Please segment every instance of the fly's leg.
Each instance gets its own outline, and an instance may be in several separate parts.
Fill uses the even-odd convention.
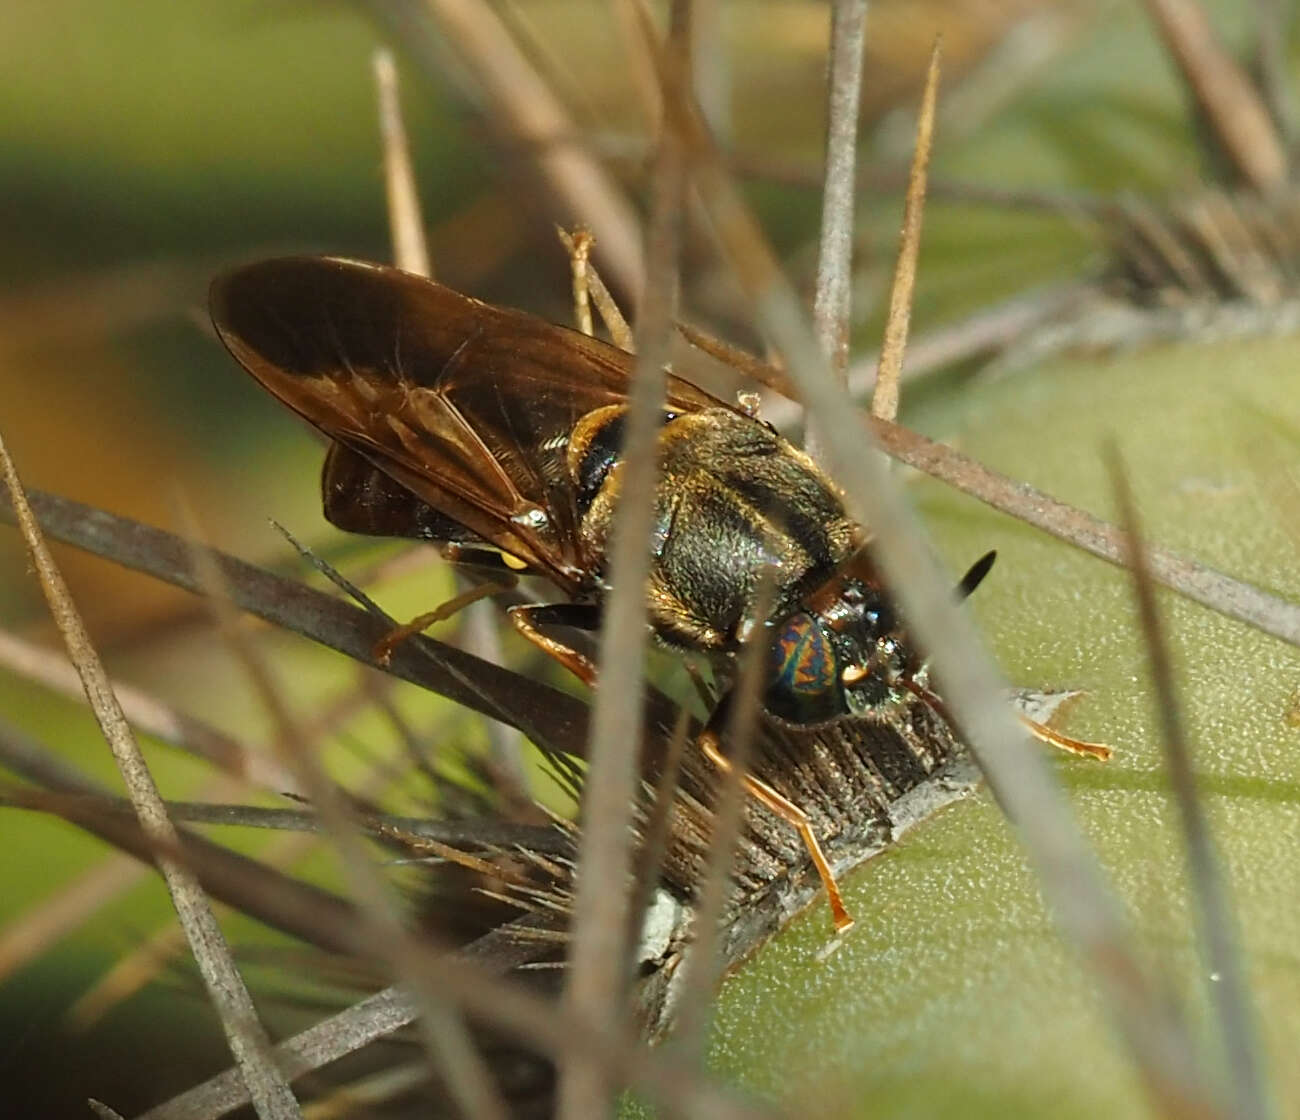
[[[538,629],[538,625],[563,625],[585,630],[593,630],[599,627],[601,614],[599,607],[593,604],[564,603],[560,604],[530,604],[511,607],[507,613],[518,631],[527,639],[570,670],[580,681],[593,688],[598,675],[596,665],[582,653],[543,633]]]
[[[565,625],[581,629],[596,629],[600,622],[600,607],[590,604],[521,605],[508,611],[512,621],[523,636],[560,662],[589,686],[594,686],[597,676],[596,665],[581,653],[540,632],[538,625]],[[806,847],[827,892],[836,932],[844,932],[855,923],[845,907],[837,882],[806,814],[797,806],[759,779],[745,773],[740,779],[746,792],[797,830]],[[717,734],[710,726],[699,735],[699,744],[706,757],[725,775],[733,770],[732,763],[722,754]],[[725,708],[725,701],[710,723],[716,723]]]
[[[1033,736],[1041,742],[1057,747],[1070,753],[1082,755],[1101,761],[1108,761],[1112,755],[1112,749],[1109,745],[1082,740],[1065,735],[1048,726],[1017,712],[1018,717]]]
[[[832,869],[822,850],[808,817],[799,807],[758,778],[746,773],[741,775],[741,782],[747,794],[795,828],[801,838],[826,889],[836,932],[843,933],[853,926],[854,920],[845,907]],[[734,769],[732,762],[721,753],[719,738],[710,726],[700,734],[698,741],[703,753],[722,774],[730,774]]]
[[[430,626],[451,617],[474,602],[511,589],[515,584],[512,580],[484,583],[471,588],[448,600],[433,610],[417,616],[408,622],[394,628],[374,645],[372,653],[379,666],[388,666],[396,647],[411,637],[419,634]]]
[[[1112,755],[1112,748],[1107,745],[1078,739],[1066,735],[1017,711],[1017,718],[1036,739],[1065,751],[1102,761],[1108,761]],[[910,679],[900,679],[900,684],[922,700],[945,720],[957,727],[942,699],[930,690]]]

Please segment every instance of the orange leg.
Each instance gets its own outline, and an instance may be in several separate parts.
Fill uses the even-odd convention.
[[[375,659],[381,667],[388,665],[397,646],[436,623],[451,617],[474,602],[509,589],[509,585],[494,583],[485,583],[469,589],[447,601],[433,610],[420,615],[406,623],[396,627],[376,643],[372,652]]]
[[[1017,717],[1033,736],[1040,741],[1057,747],[1068,752],[1085,756],[1101,761],[1108,761],[1113,753],[1109,746],[1073,738],[1017,712]],[[957,726],[941,698],[928,689],[908,679],[898,682],[904,687],[926,703],[955,728]]]
[[[854,925],[854,921],[845,907],[833,872],[812,829],[810,820],[800,808],[759,779],[749,774],[743,774],[741,781],[747,793],[797,830],[809,853],[826,890],[831,908],[833,921],[837,933],[843,933]],[[699,744],[706,757],[725,775],[734,770],[732,763],[720,752],[716,735],[707,728],[699,737]]]
[[[590,687],[594,687],[598,674],[595,664],[581,653],[537,630],[537,622],[575,626],[591,630],[599,621],[599,608],[582,604],[518,605],[508,610],[511,620],[522,635],[562,664]],[[846,910],[832,870],[813,831],[808,817],[801,809],[759,779],[745,773],[741,779],[746,792],[797,830],[805,845],[827,891],[836,932],[844,932],[855,923]],[[699,743],[707,758],[724,774],[732,772],[732,763],[720,752],[716,734],[707,728],[699,735]]]
[[[530,604],[512,607],[507,612],[516,629],[528,640],[561,663],[589,687],[594,687],[597,679],[597,668],[591,660],[576,650],[542,633],[537,627],[538,622],[575,626],[582,629],[592,629],[598,623],[599,613],[597,608],[584,604]]]
[[[1101,761],[1108,761],[1113,753],[1112,748],[1104,744],[1086,741],[1067,736],[1050,727],[1017,712],[1018,717],[1036,739],[1042,742],[1052,745],[1071,753],[1082,755]]]

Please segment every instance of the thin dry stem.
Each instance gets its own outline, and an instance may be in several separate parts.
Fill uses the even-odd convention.
[[[693,924],[694,938],[683,966],[687,971],[677,1021],[676,1036],[685,1054],[703,1062],[710,1010],[721,978],[720,929],[737,843],[743,821],[744,785],[761,704],[762,679],[766,650],[763,637],[748,641],[741,652],[727,730],[729,766],[723,776],[713,819],[713,830],[704,874],[697,895]],[[770,617],[775,573],[769,568],[756,591],[752,617],[761,620]],[[755,626],[754,634],[763,635],[763,626]]]
[[[1174,671],[1147,559],[1131,487],[1117,450],[1110,449],[1110,472],[1127,544],[1126,555],[1131,571],[1163,733],[1165,756],[1179,810],[1192,885],[1196,896],[1201,939],[1209,960],[1209,998],[1215,1008],[1227,1059],[1227,1087],[1231,1115],[1246,1120],[1265,1120],[1276,1113],[1270,1106],[1244,971],[1227,891],[1219,870],[1221,866],[1197,790],[1191,752],[1174,677]]]
[[[0,934],[0,981],[50,949],[64,935],[89,922],[94,914],[118,898],[148,874],[147,867],[122,855],[116,855],[102,861],[89,873],[79,877],[41,902],[28,908],[9,923]],[[231,796],[243,785],[223,779],[209,784],[202,791],[205,797]],[[134,817],[134,810],[129,799],[113,799],[111,803],[123,816]],[[183,931],[178,927],[170,927],[170,931],[184,948]],[[166,802],[169,818],[174,821],[181,820],[174,811],[174,803]],[[1,794],[0,804],[10,804]],[[92,799],[102,806],[109,801]]]
[[[421,774],[431,789],[436,790],[440,781],[434,769],[427,742],[423,741],[401,712],[391,696],[392,679],[361,666],[358,674],[357,687],[383,715],[396,734],[404,755],[413,770]]]
[[[130,724],[139,731],[205,760],[239,780],[267,790],[291,794],[300,792],[294,779],[286,770],[257,750],[231,735],[181,711],[141,689],[114,679],[110,684]],[[84,695],[76,669],[64,656],[0,628],[0,664],[18,674],[66,696],[79,698]]]
[[[589,263],[593,240],[589,231],[584,228],[577,228],[570,235],[561,231],[561,239],[568,249],[570,258],[575,321],[578,330],[588,336],[594,336],[594,326],[591,312]]]
[[[1095,289],[1089,284],[1067,283],[1015,296],[957,321],[910,338],[906,351],[906,362],[900,371],[900,387],[969,360],[1002,350],[1034,328],[1073,306]],[[856,399],[863,399],[875,386],[881,351],[861,355],[849,367],[847,381],[850,393]],[[792,400],[770,400],[764,407],[764,417],[780,430],[790,430],[801,420],[803,410]]]
[[[882,342],[879,366],[871,404],[872,416],[893,422],[898,412],[900,378],[907,341],[915,284],[925,200],[927,172],[932,145],[940,67],[940,41],[936,40],[932,49],[917,127],[915,150],[905,198],[901,239],[894,274],[888,315]]]
[[[1214,1115],[1184,1023],[1157,994],[1131,951],[1122,913],[1076,828],[1067,804],[1001,698],[1001,684],[970,623],[950,602],[947,583],[882,461],[862,453],[862,430],[846,392],[834,382],[802,313],[796,295],[726,171],[696,113],[665,83],[665,110],[683,132],[693,164],[694,177],[726,255],[766,334],[783,354],[824,443],[832,472],[844,489],[851,513],[873,529],[876,555],[921,647],[929,650],[944,693],[1006,812],[1017,824],[1065,930],[1081,948],[1133,1053],[1156,1105],[1169,1116]]]
[[[614,515],[609,552],[610,579],[613,590],[604,605],[599,654],[601,682],[593,697],[590,764],[583,794],[583,819],[572,926],[571,966],[562,1006],[613,1036],[626,1032],[625,938],[630,900],[632,806],[636,795],[641,737],[640,705],[629,700],[641,696],[647,630],[645,588],[648,582],[658,469],[657,454],[673,308],[684,183],[680,146],[670,127],[662,134],[647,245],[647,284],[638,321],[638,357],[635,380],[630,388],[621,485],[625,496]],[[577,1054],[559,1068],[558,1115],[574,1120],[607,1114],[613,1105],[615,1085],[599,1062]],[[682,43],[674,52],[677,81],[686,80]],[[674,5],[674,29],[680,33],[682,6]]]
[[[653,799],[642,833],[642,840],[637,850],[636,891],[629,911],[628,948],[634,950],[656,891],[660,888],[664,861],[670,839],[676,793],[683,759],[692,722],[684,707],[679,714],[653,793]],[[636,967],[635,952],[629,952],[626,968],[630,977]]]
[[[594,302],[614,344],[626,352],[635,353],[635,341],[633,332],[595,266],[588,259],[586,267],[586,284],[589,295]],[[573,236],[563,229],[557,229],[557,235],[571,256],[576,252],[577,246]]]
[[[828,113],[826,156],[817,276],[813,308],[814,329],[834,375],[843,378],[847,369],[849,352],[855,205],[857,126],[860,101],[867,0],[834,0],[831,10],[827,95]]]
[[[433,274],[401,107],[397,73],[392,53],[383,47],[373,54],[373,68],[378,97],[380,135],[383,148],[384,174],[391,237],[396,267],[415,274],[432,278]]]
[[[1294,5],[1285,0],[1254,0],[1256,27],[1256,56],[1258,64],[1260,91],[1277,126],[1284,149],[1289,153],[1293,152],[1297,137],[1298,126],[1293,79],[1291,73],[1288,48],[1291,27],[1294,17]]]
[[[402,644],[385,670],[389,674],[445,696],[470,709],[490,715],[519,728],[542,749],[583,755],[587,722],[587,706],[567,694],[429,638],[421,637]],[[281,628],[304,636],[374,667],[373,649],[396,623],[356,589],[364,610],[215,550],[210,550],[236,607]],[[193,544],[164,531],[63,498],[32,491],[30,501],[46,534],[194,593],[201,590],[192,568]],[[15,521],[12,506],[0,490],[0,519]],[[303,555],[315,565],[320,560],[304,550]]]
[[[1087,512],[1064,503],[1025,483],[1015,481],[946,446],[897,425],[874,420],[869,424],[876,439],[890,455],[992,506],[1117,566],[1124,566],[1123,535],[1119,529]],[[1196,602],[1300,648],[1300,606],[1287,602],[1256,587],[1166,549],[1152,547],[1147,554],[1155,580]]]
[[[1205,11],[1196,0],[1146,0],[1146,7],[1220,145],[1244,181],[1260,193],[1269,194],[1282,186],[1287,176],[1287,155],[1275,126],[1263,102],[1246,73],[1216,37]]]
[[[84,685],[89,704],[111,749],[146,836],[156,847],[174,851],[180,843],[145,761],[73,601],[46,544],[4,442],[0,438],[0,467],[32,562],[53,615]],[[293,1120],[301,1115],[291,1089],[274,1063],[268,1038],[201,887],[188,868],[173,858],[159,855],[158,863],[213,1005],[258,1114],[265,1120]]]
[[[492,819],[477,819],[461,821],[368,812],[359,817],[359,824],[370,834],[376,836],[401,834],[467,849],[487,850],[520,846],[534,852],[564,854],[571,850],[571,844],[552,826],[520,824]],[[168,800],[166,804],[171,819],[182,822],[305,833],[321,832],[323,827],[319,815],[309,809],[267,808],[237,804]],[[86,793],[60,799],[57,807],[67,807],[79,795],[84,808],[103,814],[130,814],[130,802],[105,795]],[[23,808],[56,809],[55,803],[32,805],[23,798]]]
[[[1117,566],[1124,566],[1122,534],[1116,527],[1095,516],[1024,483],[1012,479],[951,448],[900,425],[873,418],[867,421],[883,449],[893,458],[942,481],[996,509]],[[1246,624],[1300,648],[1300,606],[1167,549],[1154,547],[1149,550],[1153,575],[1157,582],[1214,611]],[[714,339],[698,343],[694,332],[682,327],[688,340],[716,356],[734,357],[736,366],[768,387],[792,400],[794,392],[784,371]],[[768,416],[787,417],[780,409],[768,408]]]
[[[549,185],[573,217],[590,226],[597,240],[598,254],[608,270],[627,291],[640,292],[645,272],[638,221],[620,187],[588,152],[576,144],[549,146],[543,143],[551,137],[576,133],[567,111],[520,50],[495,12],[480,0],[425,0],[428,9],[492,98],[498,119],[507,122],[513,134],[526,142],[537,144],[538,165]]]
[[[115,1008],[121,1005],[151,982],[185,950],[185,943],[182,932],[178,928],[169,926],[156,931],[125,956],[120,958],[87,990],[69,1007],[62,1017],[62,1021],[68,1031],[75,1034],[88,1032]]]
[[[397,897],[367,852],[356,820],[338,790],[317,763],[314,750],[288,706],[268,664],[237,623],[236,611],[225,590],[220,570],[207,550],[195,549],[195,570],[221,625],[221,634],[242,666],[280,732],[277,738],[282,763],[295,775],[318,813],[338,854],[351,891],[358,902],[374,937],[373,954],[392,962],[401,976],[403,962],[422,952],[405,928],[404,914]],[[420,1026],[430,1053],[459,1108],[474,1120],[507,1120],[507,1108],[458,1011],[446,1003],[436,990],[405,975],[422,1007]]]
[[[374,67],[379,100],[381,137],[383,141],[386,194],[394,262],[405,271],[432,278],[433,271],[401,107],[396,71],[391,52],[382,49],[375,52]],[[466,612],[464,629],[467,648],[472,653],[496,664],[502,660],[502,648],[494,610],[490,604],[471,604]],[[526,773],[518,734],[493,719],[487,725],[492,756],[502,774],[519,786],[526,784]]]
[[[254,861],[182,830],[180,848],[167,850],[194,870],[211,896],[307,942],[335,952],[356,952],[356,920],[353,908],[327,891],[291,879]],[[137,821],[102,807],[112,800],[107,791],[14,728],[0,720],[0,764],[41,787],[36,791],[12,789],[9,793],[10,803],[31,809],[56,811],[63,818],[144,862],[156,863],[160,849],[144,835]]]
[[[848,366],[851,326],[851,305],[855,207],[855,167],[867,0],[832,0],[827,85],[827,139],[817,271],[813,307],[814,330],[833,375],[844,380]],[[815,425],[805,431],[805,449],[815,458],[820,457]]]
[[[494,978],[487,970],[504,971],[527,962],[549,946],[516,935],[513,924],[489,933],[461,952],[443,959],[425,958],[430,976],[437,978],[448,998],[454,999],[483,1022],[495,1024],[556,1059],[577,1048],[605,1063],[612,1075],[629,1079],[671,1113],[720,1120],[759,1120],[777,1115],[770,1109],[736,1100],[729,1092],[702,1081],[696,1073],[670,1053],[633,1046],[625,1035],[609,1036],[523,988]],[[275,1053],[291,1078],[315,1070],[413,1022],[419,1012],[411,996],[398,988],[388,988],[281,1043]],[[138,1120],[212,1120],[247,1101],[238,1080],[227,1071],[143,1115]]]
[[[714,336],[689,323],[677,322],[676,329],[687,342],[711,357],[733,368],[789,400],[800,416],[803,411],[798,408],[796,391],[783,370],[736,346]]]

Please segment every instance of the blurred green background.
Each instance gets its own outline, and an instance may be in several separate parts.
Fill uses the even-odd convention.
[[[332,556],[374,554],[323,525],[316,483],[320,446],[231,364],[206,326],[205,287],[221,265],[291,250],[389,258],[370,56],[392,32],[378,5],[250,0],[53,0],[6,6],[0,58],[0,426],[28,483],[175,530],[183,499],[211,539],[234,553],[298,571],[266,520],[272,516]],[[846,1110],[860,1115],[1140,1115],[1142,1098],[1070,953],[1061,947],[1007,826],[987,801],[953,808],[849,883],[861,928],[830,965],[810,959],[826,933],[818,908],[727,985],[719,1009],[715,1063],[777,1097],[835,1083]],[[911,105],[934,31],[945,33],[946,84],[933,171],[937,181],[1077,192],[1187,192],[1209,172],[1183,91],[1138,5],[1022,0],[876,0],[869,39],[857,288],[859,349],[874,347],[898,223],[897,180],[910,152]],[[904,393],[907,420],[1067,499],[1109,512],[1097,447],[1119,438],[1154,536],[1293,598],[1300,592],[1289,509],[1268,498],[1293,476],[1300,431],[1294,342],[1288,340],[1101,356],[973,383],[962,369]],[[973,607],[1014,684],[1089,688],[1070,729],[1117,745],[1112,766],[1059,765],[1088,832],[1119,879],[1146,957],[1162,964],[1208,1037],[1177,839],[1153,733],[1141,656],[1122,575],[926,482],[916,496],[954,569],[995,545],[1003,558]],[[1300,1031],[1297,730],[1285,717],[1300,681],[1296,653],[1180,603],[1173,614],[1215,824],[1239,900],[1279,1101],[1300,1108],[1300,1081],[1286,1057]],[[180,965],[83,1034],[68,1028],[66,1009],[113,964],[169,922],[162,888],[145,879],[15,971],[0,970],[0,1084],[19,1115],[76,1115],[90,1093],[129,1113],[226,1064],[208,1012]],[[477,295],[566,319],[569,275],[551,224],[572,218],[531,173],[531,151],[507,141],[449,40],[397,42],[416,171],[439,279]],[[801,287],[810,289],[820,200],[799,178],[819,170],[826,6],[809,0],[749,0],[726,5],[715,63],[730,91],[729,143],[753,201]],[[112,671],[256,741],[270,726],[194,600],[63,549],[58,554]],[[927,214],[914,328],[919,334],[1033,286],[1094,274],[1104,258],[1094,229],[1056,213],[935,200]],[[611,11],[579,0],[520,0],[497,8],[546,69],[634,202],[644,193],[645,119]],[[0,932],[106,860],[102,846],[32,814],[0,814]],[[113,770],[88,714],[15,676],[0,672],[0,713],[107,781]],[[350,685],[352,669],[296,640],[267,636],[290,699],[308,712]],[[687,244],[686,307],[744,342],[753,340],[701,234]],[[0,533],[0,614],[6,626],[43,641],[52,635],[14,533]],[[205,787],[205,770],[167,750],[151,749],[165,793],[181,798]],[[384,605],[400,616],[430,605],[428,576],[385,586]],[[1245,52],[1252,30],[1249,4],[1211,5],[1218,30]],[[382,754],[392,733],[373,715],[347,728],[349,741]],[[429,696],[403,689],[396,701],[413,720],[439,720]],[[235,917],[227,928],[240,946],[279,942]],[[454,729],[471,743],[482,730],[464,719]],[[272,991],[286,981],[269,966],[259,975]],[[277,1005],[277,1027],[301,1021]],[[340,747],[339,767],[362,765]]]

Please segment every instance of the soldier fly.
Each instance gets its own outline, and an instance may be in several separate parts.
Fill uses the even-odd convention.
[[[493,549],[511,569],[544,575],[568,597],[564,603],[512,607],[509,615],[520,632],[591,686],[598,676],[594,663],[541,629],[557,625],[596,629],[608,585],[604,555],[621,479],[620,451],[634,357],[610,344],[521,312],[489,305],[394,268],[342,259],[301,257],[257,262],[219,277],[211,287],[212,320],[227,349],[263,386],[332,440],[321,481],[326,519],[345,531],[439,542],[473,553]],[[647,607],[652,632],[667,646],[701,653],[725,664],[752,637],[767,644],[764,706],[777,718],[800,726],[876,709],[909,692],[943,710],[926,685],[925,670],[870,559],[868,533],[847,515],[840,494],[814,461],[764,422],[675,376],[669,376],[658,444],[660,473]],[[746,776],[748,792],[798,829],[827,889],[837,930],[852,924],[806,814],[763,782]],[[715,765],[725,770],[716,712],[699,741]],[[765,619],[752,618],[752,604],[766,579],[772,606]],[[967,594],[989,569],[991,553],[973,567],[958,591]]]

